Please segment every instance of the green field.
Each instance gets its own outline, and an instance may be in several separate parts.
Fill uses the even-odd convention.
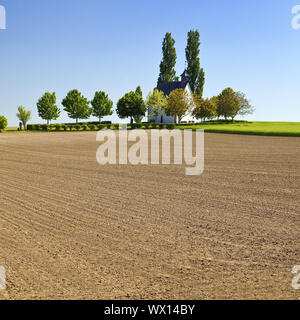
[[[177,128],[182,129],[192,129],[194,130],[199,129],[203,129],[207,132],[219,133],[238,134],[256,135],[267,136],[279,136],[300,137],[300,122],[258,122],[236,121],[234,123],[230,122],[220,121],[208,121],[202,124],[181,124],[176,126]],[[18,132],[16,128],[10,127],[12,128],[8,128],[3,132]],[[148,128],[142,125],[143,130]],[[130,125],[128,127],[130,130]]]
[[[221,133],[242,134],[254,135],[273,136],[289,136],[300,137],[300,122],[237,122],[233,123],[217,122],[207,122],[207,123],[192,125],[181,125],[177,128],[184,129],[203,129],[207,132]]]

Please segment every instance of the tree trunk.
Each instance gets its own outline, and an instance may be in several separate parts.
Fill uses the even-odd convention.
[[[131,117],[130,120],[131,122],[129,123],[133,124],[133,117]]]
[[[47,125],[49,125],[49,120],[47,120]]]
[[[99,117],[99,123],[101,123],[101,117]]]
[[[161,117],[161,123],[163,123],[163,114]]]
[[[78,118],[76,118],[76,124],[78,124]]]

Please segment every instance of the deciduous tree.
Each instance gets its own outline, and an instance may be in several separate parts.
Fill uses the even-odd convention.
[[[236,95],[238,99],[239,103],[239,108],[238,115],[244,116],[246,115],[253,114],[255,110],[255,109],[250,103],[248,99],[247,99],[245,94],[241,92],[236,92]]]
[[[135,117],[138,117],[145,116],[145,105],[143,99],[141,95],[135,92],[131,91],[123,96],[118,102],[117,105],[117,112],[118,116],[122,119],[126,118],[130,118],[130,120],[131,124],[132,124]]]
[[[56,96],[55,92],[51,94],[50,92],[46,92],[38,101],[37,104],[38,114],[42,119],[47,120],[47,125],[52,120],[56,120],[60,115],[60,111],[58,107],[56,105]]]
[[[8,121],[6,117],[0,115],[0,132],[6,128],[8,124]]]
[[[133,118],[135,123],[141,123],[145,115],[145,114],[141,115],[135,115]],[[141,87],[142,86],[138,86],[136,89],[135,93],[138,95],[140,95],[142,98],[143,100],[143,93]]]
[[[139,85],[136,89],[135,93],[138,94],[143,98],[143,94],[142,90],[140,86]]]
[[[222,92],[218,97],[218,107],[217,112],[218,116],[223,116],[227,120],[230,116],[233,120],[237,114],[239,110],[239,102],[238,98],[236,94],[232,88],[227,88],[222,91]]]
[[[193,116],[197,119],[201,119],[201,121],[205,121],[207,119],[211,119],[217,116],[217,107],[214,99],[204,99],[199,96],[200,95],[195,94],[194,97],[194,101],[195,107],[193,111]]]
[[[19,106],[18,109],[18,113],[16,114],[18,118],[22,123],[25,130],[26,130],[27,124],[31,117],[31,111],[27,111],[23,106]]]
[[[191,104],[190,98],[187,93],[184,89],[177,89],[173,91],[172,91],[170,95],[169,94],[168,102],[166,108],[166,113],[169,115],[174,117],[174,121],[176,124],[178,118],[180,124],[182,118],[186,115],[190,108]]]
[[[148,111],[148,116],[153,116],[156,120],[158,116],[162,117],[165,111],[168,101],[166,97],[163,92],[158,90],[159,89],[154,89],[154,91],[149,93],[145,103],[146,103],[146,107]]]
[[[68,113],[68,116],[72,119],[76,119],[77,124],[79,119],[88,119],[91,115],[93,111],[93,110],[90,106],[90,102],[77,90],[75,89],[70,91],[64,99],[63,98],[62,105],[64,106],[64,110]]]
[[[93,111],[92,115],[98,118],[100,123],[103,117],[108,116],[113,114],[113,101],[109,99],[108,94],[102,91],[97,91],[92,101],[91,102],[92,108],[93,106]]]

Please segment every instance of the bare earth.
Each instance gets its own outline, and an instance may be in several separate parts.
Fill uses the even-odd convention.
[[[292,268],[300,262],[300,138],[242,136],[238,135],[206,134],[205,173],[201,176],[187,177],[183,166],[98,166],[95,156],[98,145],[93,132],[74,133],[12,133],[0,135],[0,176],[1,180],[0,197],[0,264],[7,269],[7,291],[0,291],[0,298],[5,299],[300,299],[300,291],[292,289]]]

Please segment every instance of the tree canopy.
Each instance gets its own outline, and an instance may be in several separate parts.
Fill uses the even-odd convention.
[[[22,123],[25,130],[26,130],[26,128],[27,124],[31,117],[31,111],[27,111],[23,106],[19,106],[18,109],[18,113],[16,114],[18,118]]]
[[[118,101],[117,106],[117,112],[118,116],[122,119],[126,118],[130,118],[131,123],[133,123],[134,118],[138,117],[145,116],[145,105],[142,96],[138,93],[132,91],[128,93],[127,93]]]
[[[163,41],[163,44],[162,48],[163,56],[162,60],[160,64],[160,72],[158,80],[157,85],[161,84],[162,82],[166,82],[175,81],[176,79],[176,73],[175,68],[177,57],[176,50],[174,46],[176,41],[172,38],[171,33],[166,33],[165,37]]]
[[[166,97],[163,92],[158,90],[159,89],[154,89],[154,91],[149,93],[145,102],[149,117],[150,116],[156,117],[155,118],[155,120],[158,116],[162,116],[165,111],[168,101]]]
[[[78,90],[77,90],[76,89],[69,91],[69,92],[65,98],[63,99],[62,104],[64,106],[64,110],[68,113],[68,116],[72,119],[76,119],[76,122],[78,122],[78,119],[88,119],[91,115],[93,111],[93,109],[89,107],[90,103]]]
[[[246,115],[253,114],[255,110],[255,109],[250,103],[248,99],[247,99],[245,94],[241,92],[236,92],[236,95],[239,101],[239,108],[238,115],[244,116]]]
[[[8,125],[8,121],[6,117],[0,115],[0,131],[4,130],[7,126]]]
[[[143,98],[143,93],[141,87],[142,86],[138,86],[136,89],[135,93],[138,94]]]
[[[203,92],[205,83],[205,73],[202,67],[199,72],[199,73],[196,83],[195,93],[196,93],[201,97],[203,96]]]
[[[200,35],[198,30],[192,30],[188,32],[188,37],[186,51],[187,71],[189,75],[189,82],[192,92],[196,92],[196,85],[200,70],[200,60],[199,56],[200,52]]]
[[[98,118],[100,123],[103,117],[108,116],[113,114],[113,101],[109,99],[108,94],[102,91],[97,91],[92,101],[91,102],[92,108],[93,106],[93,111],[92,115]]]
[[[217,114],[217,107],[216,102],[214,98],[208,99],[204,99],[199,96],[200,95],[195,94],[194,97],[194,101],[195,107],[193,111],[193,116],[197,119],[201,119],[201,121],[205,121],[206,119],[210,119],[214,118]]]
[[[187,92],[183,89],[177,89],[173,91],[169,94],[168,101],[166,108],[166,113],[169,115],[174,117],[174,122],[177,123],[177,117],[180,123],[182,121],[181,120],[187,113],[190,108],[190,106],[191,102]]]
[[[224,116],[226,120],[228,118],[232,118],[232,121],[238,115],[245,116],[243,115],[251,114],[253,113],[255,109],[251,106],[244,93],[240,92],[236,92],[231,88],[227,88],[222,91],[222,92],[217,98],[217,113],[218,117],[223,116]]]
[[[225,119],[228,119],[230,117],[233,119],[237,114],[239,110],[239,102],[238,98],[236,94],[232,88],[227,88],[222,91],[222,92],[218,97],[218,101],[217,112],[218,116],[224,116]]]
[[[56,105],[56,96],[55,92],[51,94],[50,92],[46,92],[38,101],[37,104],[38,114],[42,119],[47,120],[47,125],[52,120],[56,120],[60,115],[60,111],[58,107]]]
[[[192,92],[197,94],[202,98],[205,81],[205,74],[203,68],[200,68],[200,35],[198,30],[189,30],[188,35],[187,46],[185,51],[186,53],[187,71],[189,75],[189,82]]]

